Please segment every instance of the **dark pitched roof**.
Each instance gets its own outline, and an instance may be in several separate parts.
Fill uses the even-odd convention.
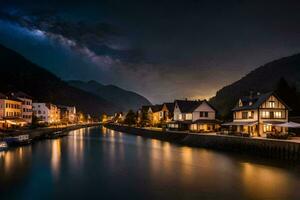
[[[231,110],[233,111],[250,110],[254,109],[258,109],[269,97],[273,95],[274,96],[282,103],[288,108],[286,109],[291,109],[273,92],[269,92],[267,93],[251,97],[243,97],[240,99],[242,102],[242,106],[239,106],[239,101],[238,103],[234,109]]]
[[[22,101],[18,99],[13,96],[8,96],[4,94],[0,93],[0,99],[4,99],[13,100],[18,102],[22,102]]]
[[[150,106],[153,113],[154,112],[158,112],[162,110],[163,106],[164,105],[152,105],[154,106]]]
[[[175,105],[174,103],[164,103],[164,106],[165,104],[169,112],[173,113]]]
[[[203,101],[197,101],[181,100],[175,100],[175,105],[177,102],[177,104],[179,108],[182,113],[189,113],[194,111],[202,102]]]
[[[148,106],[142,106],[141,110],[147,112],[148,112],[148,111],[151,106],[150,105]]]
[[[7,99],[7,96],[2,93],[0,93],[0,99]]]
[[[18,98],[24,98],[31,99],[33,98],[29,95],[21,91],[16,91],[18,92],[12,92],[8,95]]]

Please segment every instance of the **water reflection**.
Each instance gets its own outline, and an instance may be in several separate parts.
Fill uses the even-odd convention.
[[[100,195],[104,199],[201,199],[299,199],[300,191],[299,172],[287,169],[285,163],[275,164],[268,160],[260,164],[255,160],[250,161],[231,155],[204,149],[179,146],[158,140],[147,139],[110,130],[104,128],[100,129],[82,129],[70,132],[69,136],[61,139],[42,141],[30,146],[18,148],[5,152],[0,152],[0,200],[3,194],[14,197],[12,190],[16,190],[22,196],[32,197],[29,194],[42,194],[40,199],[67,198],[76,199],[81,198],[98,199]]]
[[[61,140],[59,139],[52,141],[52,148],[51,165],[52,171],[55,178],[58,178],[60,170],[61,154]]]
[[[32,151],[31,146],[25,146],[27,147],[22,147],[18,148],[8,151],[4,152],[0,152],[0,186],[1,184],[0,191],[4,189],[11,186],[24,178],[28,172],[31,166],[31,155]]]
[[[87,129],[80,129],[78,130],[72,131],[69,138],[71,139],[67,141],[68,148],[68,152],[69,160],[70,160],[69,164],[71,168],[77,170],[81,169],[81,166],[83,162],[84,157],[83,152],[84,154],[84,138],[85,130]]]
[[[243,163],[241,166],[241,170],[243,186],[246,194],[254,199],[269,199],[275,196],[278,199],[288,199],[288,195],[287,193],[293,184],[293,177],[288,177],[290,176],[282,171],[282,170],[270,167],[253,164],[247,163]],[[300,186],[299,183],[300,183],[298,180],[298,186]]]

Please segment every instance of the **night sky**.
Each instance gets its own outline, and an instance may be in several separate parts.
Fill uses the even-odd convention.
[[[72,79],[89,80],[93,79],[105,84],[113,84],[140,93],[154,103],[172,100],[176,98],[208,98],[214,95],[217,90],[230,83],[242,77],[252,70],[268,61],[300,52],[300,1],[294,1],[284,0],[280,1],[230,0],[223,1],[211,0],[204,1],[190,0],[154,0],[150,1],[136,0],[85,0],[80,3],[69,0],[46,1],[42,0],[0,0],[0,43],[19,52],[34,62],[48,69],[63,79],[68,80]]]

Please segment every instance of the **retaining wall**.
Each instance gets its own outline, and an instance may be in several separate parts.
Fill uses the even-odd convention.
[[[276,140],[259,138],[251,138],[231,136],[219,135],[197,134],[193,134],[178,132],[173,132],[164,131],[164,132],[153,130],[110,124],[106,124],[105,127],[114,130],[127,133],[141,136],[149,138],[157,139],[170,142],[188,146],[209,148],[221,150],[234,151],[262,156],[287,160],[300,161],[300,143],[289,141]]]

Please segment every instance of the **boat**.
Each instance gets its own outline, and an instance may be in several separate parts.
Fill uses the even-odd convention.
[[[48,139],[56,139],[67,135],[68,134],[62,131],[57,131],[52,133],[51,133],[46,136]]]
[[[8,144],[4,141],[0,141],[0,152],[3,151],[7,150],[8,148]]]
[[[3,140],[9,145],[7,146],[18,146],[31,144],[31,140],[32,141],[29,136],[28,134],[24,135],[21,135],[12,137],[8,137]]]

